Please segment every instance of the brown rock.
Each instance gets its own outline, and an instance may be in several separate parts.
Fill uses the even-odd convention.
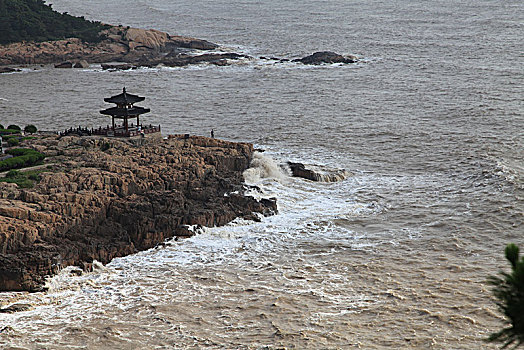
[[[34,188],[21,190],[14,184],[0,184],[0,290],[41,290],[45,276],[54,274],[62,267],[73,265],[88,268],[94,259],[106,263],[116,257],[151,248],[171,237],[178,236],[187,237],[195,234],[186,225],[216,226],[225,224],[237,217],[259,220],[252,212],[270,215],[276,212],[276,202],[272,200],[257,201],[253,198],[234,193],[243,193],[242,173],[249,165],[253,152],[252,144],[235,143],[201,137],[173,137],[168,140],[145,139],[145,145],[137,146],[130,140],[67,136],[34,140],[33,147],[47,154],[55,154],[53,162],[61,165],[53,172],[42,172],[41,180]],[[100,150],[108,141],[111,145],[106,152]]]
[[[89,63],[85,60],[81,60],[77,61],[74,65],[73,68],[89,68]]]

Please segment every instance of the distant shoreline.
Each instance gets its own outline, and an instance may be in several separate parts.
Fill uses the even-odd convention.
[[[148,30],[121,26],[111,26],[100,33],[105,39],[98,43],[87,43],[78,38],[72,38],[54,41],[38,42],[19,42],[0,46],[0,66],[6,66],[36,64],[56,64],[66,61],[76,62],[83,61],[90,63],[118,62],[135,63],[159,58],[171,52],[183,52],[201,50],[212,50],[218,48],[218,45],[205,40],[188,37],[172,35],[152,29]]]

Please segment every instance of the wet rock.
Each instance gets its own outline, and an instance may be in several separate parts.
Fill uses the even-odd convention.
[[[126,70],[137,69],[137,66],[130,64],[125,63],[121,63],[115,64],[109,63],[107,64],[101,64],[102,69],[105,70]]]
[[[82,68],[84,69],[89,68],[89,63],[85,60],[81,60],[77,62],[76,62],[73,67],[74,68]]]
[[[72,275],[75,276],[80,276],[84,273],[83,272],[80,268],[74,268],[76,269],[72,269],[68,272]]]
[[[70,61],[64,61],[66,62],[62,62],[54,65],[55,68],[71,68],[73,67],[73,63]]]
[[[305,64],[316,65],[327,63],[331,64],[336,63],[353,63],[357,62],[357,58],[354,56],[344,56],[333,52],[327,51],[323,51],[321,52],[316,52],[313,54],[300,59],[294,60],[294,62],[301,62]]]
[[[29,304],[25,304],[19,303],[21,304],[14,304],[7,307],[3,308],[0,309],[0,313],[14,313],[18,312],[27,311],[31,309],[33,307]]]
[[[151,58],[139,61],[137,65],[150,67],[160,64],[167,66],[177,67],[190,65],[191,64],[199,64],[208,63],[220,66],[228,65],[229,64],[228,60],[238,60],[244,58],[250,58],[249,56],[237,54],[238,53],[211,53],[199,55],[193,55],[174,53],[161,57]]]
[[[21,70],[19,69],[7,67],[0,67],[0,74],[5,73],[20,72]]]
[[[182,225],[178,227],[177,226],[175,233],[176,236],[179,237],[191,237],[195,235],[195,232],[191,230],[189,225]]]
[[[331,169],[322,171],[318,170],[308,169],[304,164],[300,163],[288,162],[287,164],[291,172],[293,177],[298,177],[306,179],[313,181],[322,182],[335,182],[344,180],[349,174],[346,170],[342,169]]]
[[[320,175],[311,170],[307,169],[306,169],[304,164],[300,163],[297,163],[289,162],[287,163],[293,175],[291,176],[304,178],[313,181],[320,181]]]
[[[228,61],[224,59],[221,59],[217,61],[212,61],[211,63],[217,66],[225,66],[229,65]]]

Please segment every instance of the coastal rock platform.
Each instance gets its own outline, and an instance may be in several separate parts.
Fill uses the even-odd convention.
[[[76,63],[83,61],[91,63],[101,63],[114,61],[131,63],[146,59],[159,57],[163,54],[182,49],[195,50],[213,50],[219,46],[206,40],[174,35],[152,29],[144,29],[116,26],[111,26],[100,33],[105,39],[98,43],[87,43],[78,38],[70,38],[62,40],[43,42],[23,42],[0,46],[0,65],[41,64],[54,63],[58,64],[62,62],[72,66]]]
[[[259,221],[259,213],[269,216],[277,212],[276,201],[272,199],[259,201],[244,195],[242,172],[249,166],[254,151],[252,144],[231,142],[202,137],[175,137],[168,139],[114,139],[98,137],[51,136],[31,141],[28,146],[46,154],[51,165],[40,174],[40,180],[33,188],[23,189],[14,184],[0,183],[0,291],[42,291],[46,276],[56,274],[61,268],[72,265],[89,269],[94,259],[107,264],[111,259],[154,247],[169,238],[177,236],[186,237],[191,234],[186,225],[218,226],[226,224],[238,217]]]

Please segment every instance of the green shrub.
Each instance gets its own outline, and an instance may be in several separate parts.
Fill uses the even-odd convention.
[[[110,148],[110,144],[107,142],[103,142],[105,143],[102,143],[100,147],[101,151],[105,152],[106,151]]]
[[[35,173],[31,174],[29,174],[28,177],[30,180],[36,181],[39,181],[40,179],[40,178],[39,174]]]
[[[7,141],[8,145],[11,147],[16,146],[18,145],[20,141],[19,142],[18,138],[9,138]]]
[[[505,315],[507,327],[498,332],[491,334],[488,340],[493,341],[504,342],[502,349],[516,343],[515,348],[524,344],[524,256],[519,261],[519,248],[514,244],[509,244],[505,250],[506,259],[510,262],[512,269],[511,273],[500,272],[498,276],[489,276],[488,283],[494,286],[493,293],[497,300],[496,304],[501,312]]]
[[[20,171],[16,170],[11,170],[4,176],[8,178],[13,178],[21,176],[20,175]]]
[[[7,128],[7,129],[12,130],[22,131],[21,130],[21,128],[17,125],[11,124],[13,125],[9,125]]]
[[[41,153],[31,149],[15,148],[17,149],[11,149],[6,151],[7,154],[13,155],[13,157],[0,161],[0,171],[4,171],[12,169],[16,169],[31,166],[38,164],[45,159],[45,155]]]
[[[33,134],[37,132],[37,130],[36,126],[32,125],[27,125],[24,129],[24,131],[28,133]]]
[[[4,127],[1,123],[0,125],[0,129],[4,129]]]
[[[5,182],[18,184],[17,185],[22,188],[30,188],[34,186],[34,183],[40,181],[40,174],[43,170],[36,170],[30,171],[23,173],[19,171],[15,170],[10,170],[5,178],[0,178],[0,182]]]
[[[13,134],[19,134],[20,132],[19,130],[7,129],[0,129],[0,135],[4,135]]]

